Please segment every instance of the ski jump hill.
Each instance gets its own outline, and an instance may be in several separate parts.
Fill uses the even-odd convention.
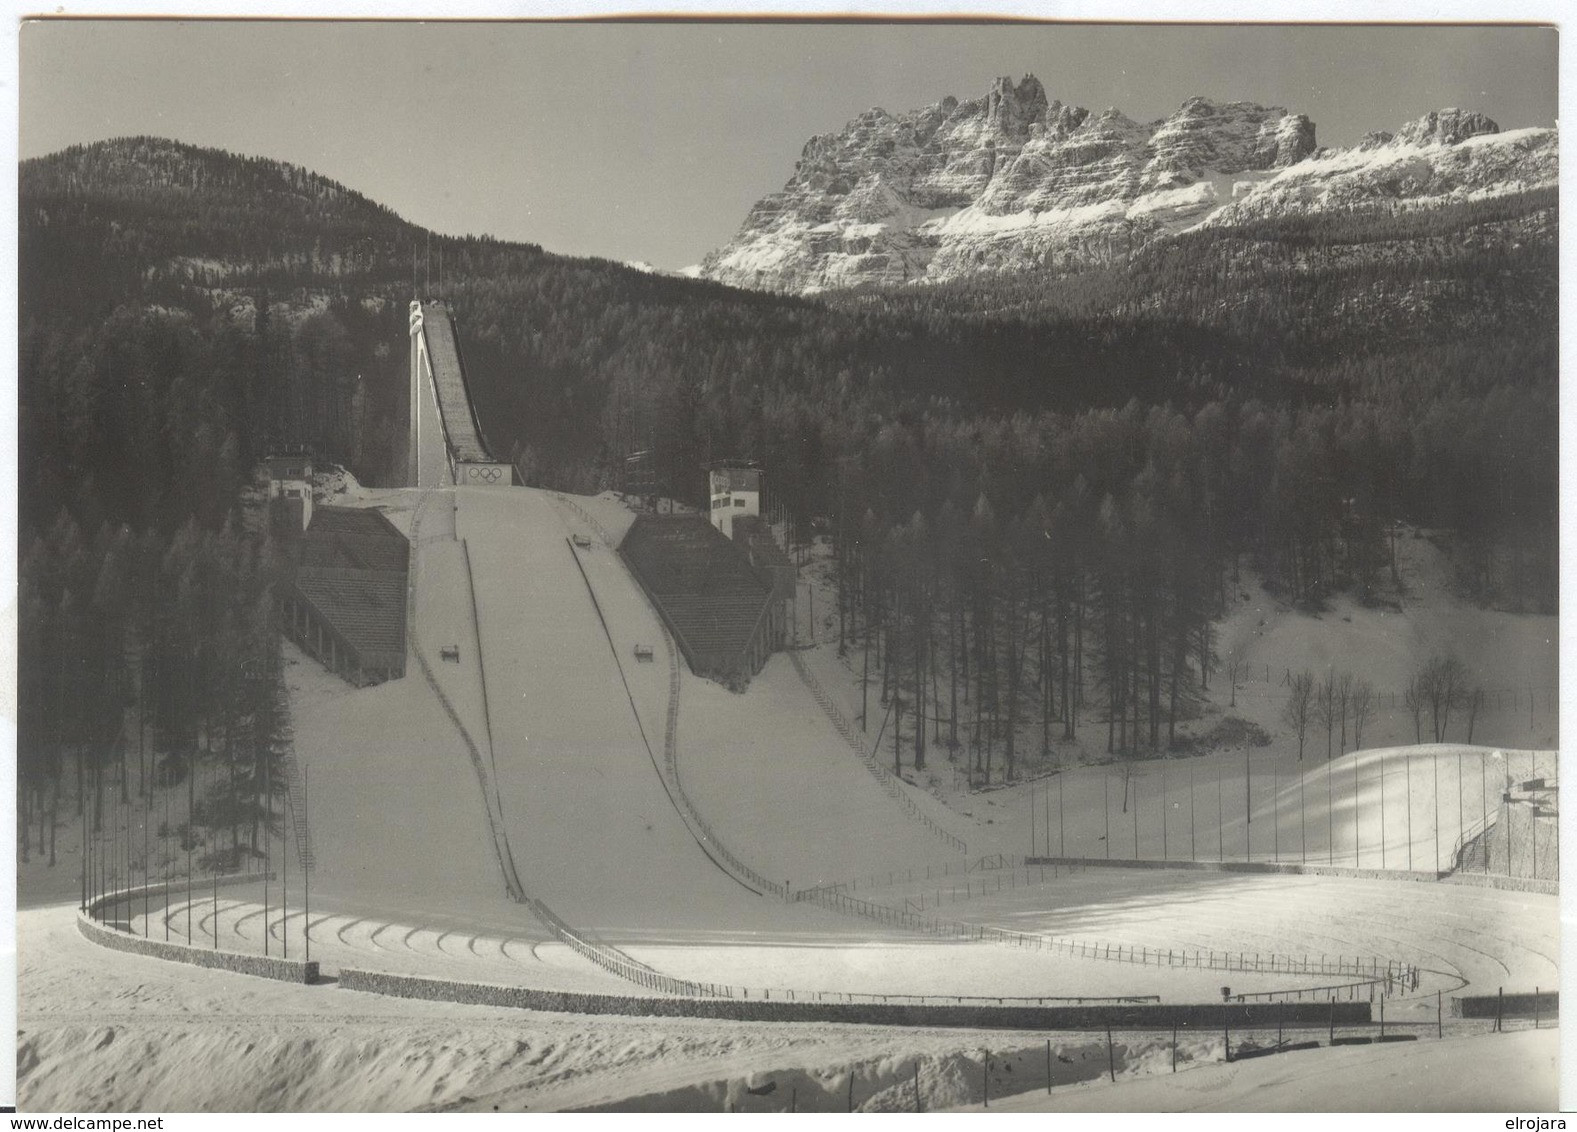
[[[1352,875],[1295,875],[1107,867],[1012,856],[1006,844],[888,771],[824,685],[835,667],[829,651],[771,655],[743,694],[696,676],[619,548],[636,517],[616,496],[578,497],[511,485],[510,466],[493,458],[471,406],[453,320],[441,303],[412,304],[412,487],[362,493],[411,541],[407,675],[371,689],[349,689],[299,655],[291,668],[297,756],[312,781],[312,914],[265,915],[254,887],[239,885],[128,913],[132,935],[189,915],[217,946],[243,952],[310,932],[313,955],[326,969],[574,995],[889,1004],[1219,1003],[1224,983],[1249,1002],[1390,1001],[1434,1016],[1439,995],[1558,983],[1558,923],[1553,895]],[[1069,857],[1107,853],[1090,823]],[[1200,841],[1219,836],[1201,812]]]

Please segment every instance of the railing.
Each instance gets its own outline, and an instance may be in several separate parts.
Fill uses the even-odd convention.
[[[1230,996],[1229,1001],[1242,1002],[1279,1002],[1302,1001],[1306,998],[1310,1001],[1331,1001],[1344,997],[1349,1001],[1364,997],[1373,999],[1376,988],[1382,984],[1371,978],[1347,983],[1261,992],[1241,993]],[[1417,987],[1417,969],[1414,969],[1411,980],[1398,980],[1381,993],[1383,997]]]
[[[669,668],[669,692],[665,726],[663,766],[654,765],[670,799],[702,850],[725,870],[753,889],[783,899],[787,896],[784,884],[769,880],[744,863],[721,842],[682,787],[677,767],[677,723],[681,682],[677,654],[664,620],[658,617]],[[622,675],[623,664],[593,588],[571,540],[565,540],[581,575]],[[630,709],[636,710],[632,696]],[[646,595],[644,587],[638,587],[639,591]],[[643,742],[646,735],[641,727]]]
[[[910,910],[894,908],[836,891],[817,889],[794,893],[794,900],[814,903],[834,911],[861,916],[876,922],[948,939],[994,943],[1076,958],[1154,966],[1289,975],[1326,975],[1349,976],[1365,984],[1384,984],[1388,994],[1400,987],[1417,987],[1420,968],[1380,957],[1346,956],[1293,957],[1278,954],[1170,948],[1164,949],[1094,940],[1070,940],[915,914]]]
[[[708,846],[724,859],[730,868],[755,885],[781,898],[787,898],[786,885],[767,879],[738,859],[717,837],[683,788],[679,774],[677,758],[677,724],[681,683],[677,651],[664,626],[663,641],[668,660],[670,689],[664,744],[664,760],[673,788],[672,793],[681,802],[685,817],[695,825],[704,837]]]
[[[1451,851],[1452,871],[1461,870],[1464,864],[1463,857],[1472,842],[1489,831],[1498,822],[1498,808],[1493,811],[1487,812],[1466,827],[1456,840]]]
[[[287,748],[280,760],[286,776],[288,790],[285,803],[290,807],[290,816],[294,831],[298,861],[305,873],[315,870],[315,860],[307,817],[305,786],[293,750]]]
[[[814,886],[814,890],[837,891],[857,891],[863,886],[867,888],[890,886],[960,876],[975,872],[1042,867],[1029,865],[1026,858],[999,853],[985,855],[965,862],[944,862],[940,864],[867,874],[847,881],[840,881]],[[1071,872],[1071,866],[1061,866]]]
[[[765,639],[769,625],[769,618],[776,599],[775,595],[769,595],[763,604],[749,635],[741,651],[742,666],[747,676],[754,676],[760,667],[751,660],[759,647],[763,662],[771,650]]]
[[[559,492],[550,492],[548,498],[572,509],[577,515],[592,528],[610,549],[614,547],[614,539],[606,528],[579,504]]]
[[[967,843],[946,830],[922,811],[904,790],[901,781],[876,759],[858,738],[854,729],[824,690],[798,654],[791,651],[789,656],[800,678],[839,733],[862,760],[884,790],[908,816],[925,826],[930,833],[960,853],[968,854]]]

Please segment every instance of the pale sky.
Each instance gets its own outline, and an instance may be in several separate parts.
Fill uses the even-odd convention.
[[[532,241],[551,251],[683,267],[730,239],[757,198],[782,187],[809,136],[835,131],[873,105],[898,113],[952,96],[983,96],[996,75],[1037,74],[1051,98],[1097,110],[1114,105],[1141,122],[1163,117],[1192,95],[1281,106],[1312,118],[1321,145],[1348,145],[1370,129],[1393,129],[1431,109],[1453,105],[1486,113],[1504,128],[1556,124],[1557,33],[1545,28],[1290,27],[1105,25],[341,23],[62,20],[26,23],[21,34],[20,155],[24,158],[119,135],[148,134],[296,163],[333,178],[435,231]]]

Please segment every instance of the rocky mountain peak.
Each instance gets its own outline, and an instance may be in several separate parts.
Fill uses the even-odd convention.
[[[1246,222],[1271,213],[1362,207],[1367,200],[1392,200],[1399,185],[1420,198],[1495,192],[1495,185],[1554,183],[1554,131],[1520,131],[1518,145],[1488,147],[1438,169],[1417,167],[1416,146],[1446,147],[1499,128],[1482,115],[1455,109],[1437,111],[1403,127],[1398,136],[1371,134],[1352,150],[1322,150],[1309,117],[1280,107],[1194,95],[1163,119],[1141,125],[1115,107],[1093,114],[1082,107],[1050,99],[1035,75],[998,77],[983,96],[962,101],[950,95],[922,109],[894,114],[877,108],[853,118],[841,132],[811,138],[787,186],[757,202],[735,240],[705,259],[702,275],[735,285],[800,290],[945,279],[1024,266],[1068,269],[1125,255],[1141,245],[1202,225]],[[1416,164],[1403,172],[1392,167],[1405,151]]]
[[[1470,137],[1501,132],[1499,125],[1484,115],[1455,108],[1446,108],[1430,112],[1403,126],[1397,133],[1398,140],[1417,145],[1453,145]]]
[[[1004,134],[1019,135],[1027,133],[1030,126],[1043,120],[1049,104],[1043,86],[1034,75],[1025,75],[1016,88],[1009,77],[1004,76],[996,79],[986,101],[986,118],[992,127]]]

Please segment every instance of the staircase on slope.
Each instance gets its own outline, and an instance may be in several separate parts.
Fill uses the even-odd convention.
[[[288,787],[288,804],[298,860],[302,869],[309,872],[314,871],[315,863],[308,820],[309,812],[307,808],[306,786],[299,766],[292,752],[286,752],[282,760],[286,772]]]

